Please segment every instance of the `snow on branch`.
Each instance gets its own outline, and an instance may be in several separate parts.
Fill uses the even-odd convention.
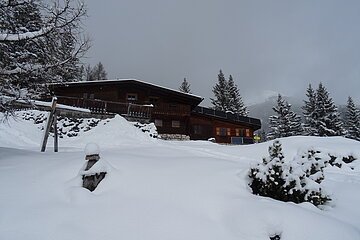
[[[67,26],[69,26],[79,21],[82,16],[86,15],[86,11],[85,6],[83,2],[79,2],[75,7],[71,5],[71,0],[63,0],[61,5],[59,0],[55,0],[51,8],[43,6],[44,10],[49,13],[47,20],[44,24],[44,27],[37,31],[31,31],[23,33],[14,33],[0,32],[0,42],[10,42],[26,40],[30,40],[44,36],[48,34],[57,29],[61,29]],[[13,7],[27,3],[26,1],[16,4],[11,4],[9,0],[8,4],[0,5],[0,8]]]
[[[55,27],[46,27],[38,31],[22,33],[10,34],[12,33],[1,33],[0,36],[0,42],[3,41],[15,41],[28,40],[43,36],[51,31]]]

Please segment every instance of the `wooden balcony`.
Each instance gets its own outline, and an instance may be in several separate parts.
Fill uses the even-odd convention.
[[[183,116],[190,116],[191,110],[191,109],[190,105],[178,104],[160,103],[155,105],[152,113],[158,115],[164,115]]]
[[[73,97],[57,96],[58,102],[67,105],[77,107],[88,109],[93,113],[102,114],[119,114],[126,117],[133,119],[150,119],[153,109],[153,105],[144,105],[129,103],[125,103],[109,101],[105,101],[96,99],[88,99]]]

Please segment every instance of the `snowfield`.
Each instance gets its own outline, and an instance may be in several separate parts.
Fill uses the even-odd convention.
[[[41,124],[36,125],[33,121],[19,118],[0,125],[0,239],[59,240],[71,239],[120,240],[269,240],[270,236],[281,235],[281,240],[360,240],[360,160],[356,160],[339,168],[330,166],[325,169],[325,179],[322,184],[333,200],[327,205],[320,209],[309,203],[296,204],[253,195],[248,185],[247,173],[251,165],[262,161],[262,157],[267,156],[268,147],[272,142],[243,146],[220,145],[204,141],[165,141],[153,138],[128,122],[119,115],[109,121],[103,120],[93,129],[79,133],[77,137],[66,137],[59,139],[59,152],[54,154],[50,137],[46,153],[39,152],[42,133]],[[314,147],[335,155],[352,155],[360,159],[360,142],[338,137],[327,138],[305,137],[280,138],[286,159],[292,159],[298,152]],[[93,193],[81,187],[81,171],[85,163],[84,147],[89,143],[97,143],[100,147],[100,157],[108,172],[105,178]]]

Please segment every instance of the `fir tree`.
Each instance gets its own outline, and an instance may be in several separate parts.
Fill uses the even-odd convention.
[[[316,102],[315,115],[314,113],[315,118],[315,122],[317,131],[314,135],[323,136],[341,136],[345,134],[345,132],[337,108],[334,103],[328,92],[321,82],[316,93]]]
[[[304,130],[305,131],[307,135],[316,135],[317,131],[316,126],[316,117],[315,113],[316,103],[316,94],[314,90],[311,85],[312,84],[309,84],[306,95],[308,98],[308,100],[304,100],[303,113],[305,119]]]
[[[90,64],[88,64],[85,69],[84,71],[84,75],[85,81],[90,81],[91,79],[90,80],[91,76],[91,72],[92,68],[91,68]]]
[[[346,116],[346,123],[347,133],[346,137],[360,141],[360,112],[356,107],[351,97],[349,96],[348,98]]]
[[[247,108],[246,107],[243,102],[242,98],[240,95],[239,90],[233,79],[232,75],[229,76],[228,84],[228,88],[230,99],[230,111],[231,111],[242,116],[247,116],[248,114]]]
[[[279,93],[277,101],[277,105],[273,109],[277,115],[273,115],[269,117],[270,130],[267,136],[269,140],[272,139],[291,136],[300,135],[302,134],[301,118],[296,113],[291,110],[291,104],[284,100]]]
[[[185,77],[179,88],[180,91],[186,93],[191,93],[190,85],[187,80]]]
[[[250,169],[249,178],[253,181],[249,184],[253,192],[253,194],[270,197],[281,200],[281,198],[284,194],[284,190],[283,185],[286,183],[282,176],[283,174],[284,156],[282,152],[282,147],[280,142],[276,140],[268,149],[269,157],[263,158],[262,164],[260,164],[256,167]],[[260,165],[267,166],[264,168],[259,168]],[[267,172],[261,172],[261,170],[265,171]]]
[[[232,110],[230,108],[230,98],[228,84],[222,71],[221,69],[218,75],[218,81],[214,87],[213,86],[213,91],[215,98],[211,98],[211,103],[212,103],[215,110],[226,111]]]
[[[26,1],[22,2],[15,0],[11,4],[12,7],[2,7],[0,17],[1,21],[0,28],[1,33],[6,32],[12,34],[24,34],[28,32],[38,31],[43,27],[43,23],[41,19],[41,15],[37,1]],[[8,71],[16,71],[16,69],[20,69],[28,65],[37,65],[42,64],[42,47],[37,42],[33,41],[28,42],[24,41],[0,41],[0,66],[0,73]],[[25,74],[21,72],[15,76],[11,80],[6,77],[8,76],[2,76],[3,80],[7,82],[4,86],[26,88],[38,84],[39,80],[36,73],[32,72],[29,74]],[[41,58],[34,58],[35,54]],[[23,81],[23,79],[28,79],[28,81]]]
[[[0,2],[0,95],[4,95],[12,101],[0,102],[0,109],[4,111],[11,110],[11,102],[15,99],[20,98],[24,99],[35,98],[44,93],[46,89],[46,83],[53,82],[57,82],[72,81],[79,78],[80,74],[80,59],[89,47],[89,40],[82,37],[81,22],[86,13],[86,9],[82,3],[73,4],[73,0],[53,1],[29,0],[13,0]]]
[[[310,202],[316,206],[325,204],[332,199],[322,191],[321,183],[324,179],[324,174],[323,169],[326,165],[326,160],[322,159],[319,151],[310,150],[304,154],[295,156],[293,160],[285,162],[280,141],[275,140],[269,148],[269,156],[264,158],[262,162],[251,168],[248,175],[250,180],[249,186],[252,190],[253,194],[269,197],[286,202],[291,201],[295,203]]]
[[[104,67],[102,63],[100,62],[94,66],[91,70],[89,76],[89,81],[99,80],[103,80],[107,79],[107,72],[106,72]]]

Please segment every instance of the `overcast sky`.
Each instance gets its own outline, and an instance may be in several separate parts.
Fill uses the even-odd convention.
[[[345,103],[349,94],[360,104],[360,0],[354,0],[247,0],[134,0],[86,0],[89,16],[85,23],[85,28],[92,39],[92,46],[85,61],[93,65],[101,61],[107,70],[109,79],[122,78],[135,78],[177,89],[185,76],[190,83],[193,93],[207,98],[212,97],[212,88],[217,80],[217,74],[221,68],[226,75],[232,74],[245,101],[250,102],[263,98],[264,92],[274,91],[286,95],[303,99],[308,82],[317,85],[321,80],[337,103]],[[209,105],[207,99],[203,105]]]

